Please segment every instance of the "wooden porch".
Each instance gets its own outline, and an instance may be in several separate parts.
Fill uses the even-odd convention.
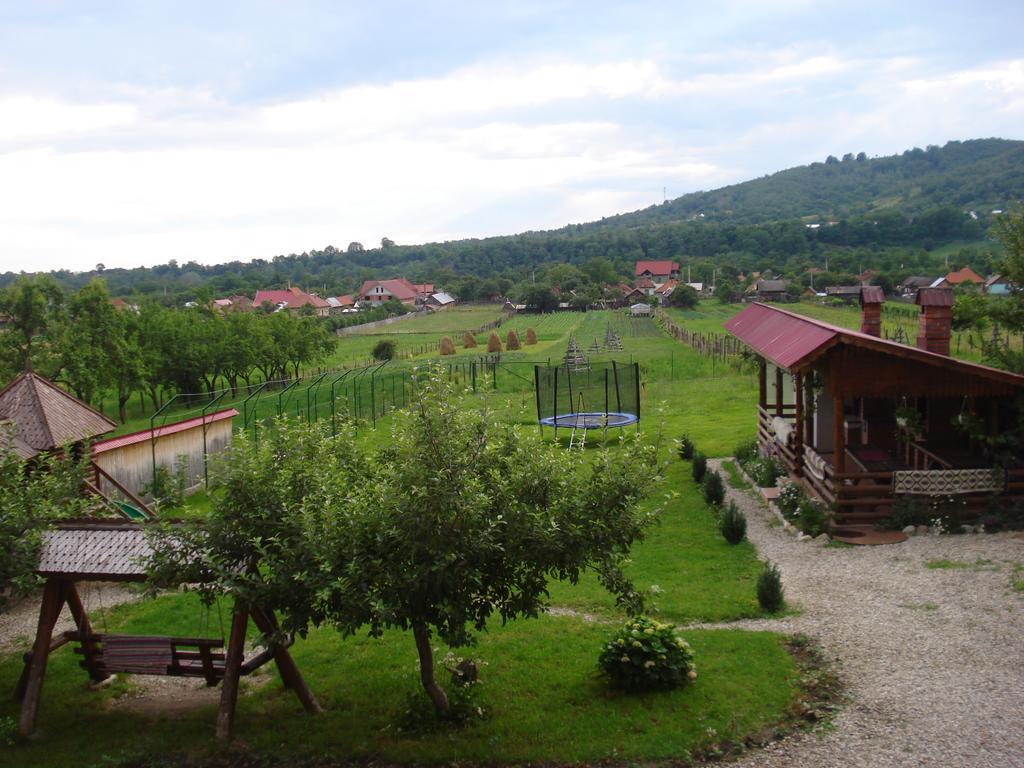
[[[791,479],[802,483],[808,493],[818,498],[835,511],[836,522],[843,524],[875,523],[889,516],[892,504],[898,496],[897,481],[901,473],[929,473],[939,482],[946,473],[992,470],[991,464],[978,455],[967,452],[938,453],[915,441],[903,441],[891,450],[867,444],[851,445],[847,443],[845,422],[842,439],[835,441],[842,446],[843,458],[841,468],[837,469],[836,451],[818,450],[811,444],[807,419],[797,420],[798,403],[778,403],[768,407],[758,406],[758,443],[762,452],[778,459]],[[966,502],[968,516],[980,514],[994,493],[1010,500],[1024,499],[1024,466],[1015,466],[1004,470],[999,488],[971,491],[958,490],[955,494]],[[789,438],[779,440],[778,429],[780,420],[790,425]]]

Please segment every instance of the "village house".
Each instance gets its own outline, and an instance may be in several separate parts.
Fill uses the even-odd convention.
[[[787,301],[789,297],[787,291],[789,285],[789,281],[784,279],[765,279],[756,281],[754,288],[757,301]]]
[[[415,305],[420,294],[417,287],[404,278],[383,280],[368,280],[364,282],[356,294],[357,300],[373,304],[384,303],[391,299],[395,299],[403,304],[411,306]]]
[[[914,297],[919,289],[929,287],[936,282],[935,278],[920,276],[910,276],[902,281],[896,288],[898,293],[905,298]]]
[[[330,315],[349,313],[357,311],[355,299],[353,295],[346,294],[341,296],[331,297],[327,297],[326,300],[330,306]]]
[[[307,293],[294,286],[286,290],[263,290],[257,291],[252,303],[253,309],[260,309],[268,305],[274,311],[288,310],[294,312],[298,312],[309,306],[316,316],[328,316],[331,306],[327,301],[314,294]]]
[[[671,261],[647,260],[636,261],[635,268],[635,278],[646,278],[656,282],[664,282],[670,279],[677,279],[679,276],[680,267],[679,263]]]
[[[1012,287],[1008,280],[999,274],[995,274],[987,278],[983,286],[983,292],[995,296],[1003,296],[1008,295],[1012,292]]]
[[[444,292],[437,292],[429,295],[424,303],[428,309],[439,310],[448,309],[454,306],[456,302],[455,298],[449,294]]]
[[[830,299],[836,299],[851,304],[858,303],[861,295],[861,285],[854,286],[828,286],[825,290],[825,296]]]
[[[760,303],[748,306],[726,323],[726,329],[749,347],[759,358],[758,442],[761,453],[779,458],[788,472],[835,510],[838,524],[871,525],[890,515],[895,499],[954,499],[963,506],[965,515],[978,515],[996,494],[1015,500],[1024,498],[1024,464],[1019,456],[1000,455],[991,447],[1002,426],[1014,423],[1014,400],[1024,392],[1024,376],[949,357],[953,297],[950,289],[921,289],[915,299],[921,310],[916,348],[881,338],[882,289],[871,286],[862,288],[862,330],[853,331]]]
[[[945,276],[934,280],[929,287],[936,288],[950,288],[965,285],[974,285],[980,287],[984,285],[985,279],[980,276],[969,267],[966,266],[959,270],[950,272]]]

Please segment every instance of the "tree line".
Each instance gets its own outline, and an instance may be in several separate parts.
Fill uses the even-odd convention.
[[[167,308],[149,300],[120,309],[113,305],[105,283],[97,278],[70,295],[50,277],[23,278],[0,292],[0,312],[6,323],[0,334],[0,374],[4,381],[29,368],[65,386],[83,401],[97,406],[110,394],[116,399],[120,421],[126,421],[126,404],[134,394],[149,398],[155,411],[165,393],[213,393],[224,381],[233,393],[254,381],[298,377],[302,367],[322,361],[337,343],[328,323],[318,318],[285,312],[220,312],[205,306]]]

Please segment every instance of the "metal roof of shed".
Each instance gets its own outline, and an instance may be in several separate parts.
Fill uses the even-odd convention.
[[[116,436],[93,444],[92,451],[94,455],[125,447],[129,445],[146,442],[173,434],[200,427],[204,424],[208,425],[238,416],[239,412],[234,407],[209,414],[161,426],[153,430],[148,429],[124,435]]]

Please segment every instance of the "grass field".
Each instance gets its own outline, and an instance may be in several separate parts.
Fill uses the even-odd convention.
[[[503,626],[496,620],[475,647],[456,651],[485,661],[481,702],[491,716],[462,730],[411,736],[394,730],[410,694],[418,694],[415,648],[409,635],[390,631],[383,638],[341,637],[329,628],[315,630],[294,645],[293,655],[327,712],[313,719],[304,715],[291,693],[283,689],[275,673],[246,680],[237,716],[237,739],[248,754],[267,758],[380,760],[407,763],[474,761],[492,764],[680,759],[722,741],[735,740],[784,720],[798,692],[798,673],[778,634],[723,629],[684,631],[696,652],[699,677],[695,684],[670,693],[630,696],[610,692],[596,674],[596,659],[605,638],[624,617],[594,578],[587,576],[576,585],[553,583],[551,591],[552,614]],[[66,648],[56,652],[49,666],[36,739],[0,745],[0,764],[50,768],[73,762],[108,767],[160,756],[173,763],[189,758],[204,759],[218,753],[212,742],[215,700],[190,706],[187,694],[163,704],[133,699],[139,684],[126,677],[99,691],[89,690],[75,655]],[[732,548],[717,534],[715,519],[690,477],[690,464],[678,460],[665,442],[662,455],[668,463],[663,487],[653,489],[645,505],[665,503],[661,522],[633,552],[628,571],[658,617],[678,622],[723,621],[760,615],[754,587],[760,567],[754,548],[746,542]],[[228,605],[203,609],[193,595],[172,594],[103,611],[93,624],[106,631],[216,636],[227,622]],[[0,657],[0,687],[12,688],[21,668],[20,653]],[[0,727],[11,733],[18,706],[6,697],[0,701]],[[496,405],[511,416],[523,405],[516,395],[499,395]],[[387,429],[364,432],[361,439],[378,444],[386,442]],[[87,587],[83,596],[91,612],[99,607]]]

